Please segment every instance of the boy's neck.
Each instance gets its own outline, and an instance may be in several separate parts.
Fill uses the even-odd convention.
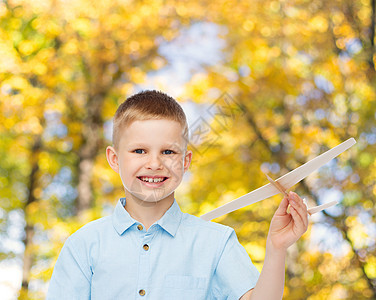
[[[124,207],[132,218],[143,224],[147,231],[150,227],[150,226],[160,219],[171,206],[174,201],[174,192],[167,197],[159,201],[155,202],[146,202],[139,199],[133,196],[133,195],[126,191],[126,203]]]

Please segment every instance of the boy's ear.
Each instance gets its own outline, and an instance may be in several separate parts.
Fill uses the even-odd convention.
[[[184,171],[185,173],[188,169],[191,163],[192,157],[193,152],[191,150],[187,150],[189,151],[186,151],[184,159]]]
[[[106,149],[106,157],[109,164],[112,169],[117,173],[119,173],[119,169],[118,158],[117,154],[114,148],[115,147],[109,146]]]

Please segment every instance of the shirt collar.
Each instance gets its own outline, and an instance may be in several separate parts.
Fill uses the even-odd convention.
[[[125,198],[121,198],[118,202],[116,206],[112,217],[113,225],[118,234],[121,235],[130,227],[137,221],[133,219],[125,209],[124,206],[125,202]]]
[[[175,198],[173,203],[171,206],[159,220],[153,224],[150,228],[156,224],[162,228],[172,236],[174,237],[180,224],[181,219],[183,214]],[[113,216],[112,215],[113,221],[113,226],[120,236],[129,228],[134,224],[139,222],[132,218],[128,212],[124,207],[126,201],[125,198],[121,198],[118,202],[115,208]]]
[[[162,218],[157,221],[156,223],[160,226],[172,236],[174,237],[178,229],[183,214],[176,200],[174,198],[174,202],[171,206],[162,217]]]

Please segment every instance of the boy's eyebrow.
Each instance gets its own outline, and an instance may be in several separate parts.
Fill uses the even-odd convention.
[[[165,144],[164,147],[169,148],[171,148],[180,149],[180,145],[179,145],[176,143],[172,143],[170,144]]]
[[[137,143],[129,144],[128,147],[131,148],[139,148],[137,147],[144,148],[148,148],[151,146],[146,144],[139,142],[141,143]],[[170,148],[179,149],[180,151],[181,147],[176,143],[167,143],[162,145],[162,148]]]
[[[139,148],[147,148],[149,147],[145,144],[139,143],[134,143],[126,145],[126,149],[127,148],[131,149],[130,148],[134,149]]]

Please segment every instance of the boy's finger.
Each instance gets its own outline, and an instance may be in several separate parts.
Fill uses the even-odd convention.
[[[284,197],[279,205],[279,206],[276,212],[277,214],[282,215],[286,214],[289,203],[288,199],[286,198],[288,197]]]
[[[304,231],[306,231],[308,227],[308,214],[306,210],[307,209],[304,209],[300,207],[299,207],[296,209],[295,210],[299,216],[302,221],[304,227]]]
[[[290,194],[289,195],[292,200],[296,203],[298,207],[304,209],[302,210],[307,211],[307,206],[304,201],[304,200],[299,197],[296,193],[290,192]]]
[[[292,205],[295,209],[301,218],[305,227],[307,228],[308,226],[308,216],[307,207],[303,204],[305,203],[298,203],[294,205],[292,202]]]
[[[304,203],[303,201],[297,194],[293,193],[292,192],[290,200],[291,199],[290,203],[295,209],[301,218],[305,228],[308,228],[308,216],[307,207]]]
[[[306,231],[306,227],[305,225],[302,217],[297,211],[294,207],[291,207],[290,209],[290,213],[294,221],[294,225],[301,234],[302,234]]]

